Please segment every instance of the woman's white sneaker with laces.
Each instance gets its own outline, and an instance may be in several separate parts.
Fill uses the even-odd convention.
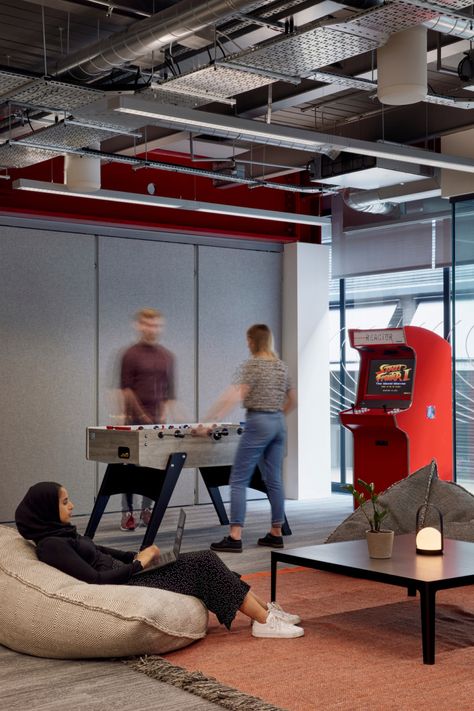
[[[297,625],[301,623],[301,619],[299,615],[289,613],[283,610],[279,604],[275,602],[270,602],[266,604],[269,612],[272,611],[279,617],[286,622],[293,625]]]
[[[267,638],[296,638],[304,635],[304,631],[302,628],[286,622],[272,610],[268,614],[267,619],[265,623],[261,623],[254,621],[252,625],[252,634],[254,637]]]

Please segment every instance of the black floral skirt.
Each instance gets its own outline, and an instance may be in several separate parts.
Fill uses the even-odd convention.
[[[220,623],[225,625],[229,629],[237,611],[241,606],[249,590],[250,586],[242,580],[238,574],[230,570],[212,550],[181,554],[176,562],[170,564],[132,578],[126,584],[133,585],[158,588],[196,597],[203,601],[207,608],[216,615]]]

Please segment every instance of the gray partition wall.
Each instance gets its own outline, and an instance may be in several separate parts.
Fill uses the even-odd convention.
[[[96,403],[95,370],[96,333],[95,316],[95,241],[93,236],[74,234],[63,235],[43,231],[4,227],[0,229],[0,325],[1,343],[0,347],[1,399],[0,415],[2,466],[0,481],[0,520],[12,520],[15,507],[30,485],[41,480],[55,480],[66,485],[76,505],[76,512],[89,511],[95,488],[94,466],[85,460],[85,428],[95,417]]]
[[[208,408],[231,382],[236,369],[240,363],[248,357],[248,351],[245,334],[248,327],[255,323],[266,323],[272,328],[275,338],[276,349],[280,351],[281,335],[282,260],[281,253],[230,248],[198,247],[199,294],[198,341],[198,405],[200,418],[204,416]],[[237,422],[244,419],[244,410],[237,408],[228,416],[228,421]],[[208,495],[203,482],[199,479],[199,502],[208,501]]]
[[[101,236],[24,227],[22,220],[20,226],[0,226],[0,309],[1,429],[2,473],[0,480],[0,521],[11,521],[18,502],[30,484],[43,479],[65,483],[76,506],[75,513],[89,513],[105,467],[85,460],[85,434],[87,425],[117,423],[121,407],[116,403],[121,351],[136,340],[132,316],[139,309],[147,305],[162,310],[167,323],[161,342],[175,354],[177,366],[177,393],[181,421],[195,422],[229,382],[236,367],[247,355],[245,332],[250,323],[266,321],[274,330],[279,348],[281,309],[281,252],[244,247],[204,246],[186,242],[186,236],[165,236],[147,239],[138,234]],[[183,471],[171,503],[176,505],[207,501],[207,493],[192,468]],[[119,510],[120,500],[114,496],[107,510]],[[229,419],[242,420],[241,411],[236,410]]]
[[[113,393],[119,386],[119,371],[121,355],[124,349],[137,340],[133,324],[133,316],[139,308],[150,307],[159,309],[165,317],[165,329],[161,337],[161,343],[175,354],[176,362],[176,381],[178,403],[185,419],[191,421],[195,420],[195,351],[196,331],[195,264],[195,249],[193,245],[146,240],[99,237],[98,252],[98,321],[99,385],[99,423],[112,424],[116,409]],[[190,504],[194,502],[195,470],[186,470],[181,475],[172,499],[173,504]],[[109,507],[118,507],[119,501],[110,501]]]

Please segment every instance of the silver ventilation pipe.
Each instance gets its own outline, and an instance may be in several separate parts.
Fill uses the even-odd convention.
[[[474,20],[471,18],[458,18],[441,15],[425,22],[422,24],[429,29],[439,32],[443,34],[463,39],[470,40],[474,38]]]
[[[128,29],[115,34],[107,40],[100,41],[67,58],[57,66],[56,75],[70,74],[74,79],[85,82],[95,80],[108,73],[114,68],[122,67],[129,63],[134,63],[140,57],[179,41],[215,23],[221,22],[227,17],[260,4],[255,1],[243,0],[185,0],[132,25]]]
[[[438,197],[441,193],[440,184],[439,171],[435,171],[434,177],[419,180],[404,184],[398,184],[371,190],[345,190],[342,194],[345,204],[349,207],[360,212],[376,214],[390,214],[398,207],[400,203],[404,203],[427,198]]]
[[[378,190],[347,191],[345,190],[342,194],[344,202],[350,208],[359,212],[374,214],[390,214],[396,207],[394,203],[386,202],[382,202]]]

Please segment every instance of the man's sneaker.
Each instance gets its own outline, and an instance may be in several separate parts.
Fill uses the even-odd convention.
[[[303,628],[287,623],[272,610],[269,613],[265,623],[261,623],[254,621],[252,625],[252,634],[254,637],[267,638],[296,638],[304,635],[304,631]]]
[[[263,538],[258,539],[258,545],[270,547],[275,548],[284,548],[283,537],[281,536],[275,536],[271,533],[267,533]]]
[[[147,527],[149,523],[151,518],[152,512],[149,508],[146,508],[141,511],[140,518],[140,524],[142,524]]]
[[[273,611],[276,616],[281,618],[281,619],[289,624],[293,625],[297,625],[302,621],[299,615],[289,613],[284,611],[278,603],[274,602],[268,602],[267,605],[268,612]]]
[[[214,543],[210,545],[211,550],[219,552],[242,552],[242,541],[233,539],[231,536],[225,536],[221,541]]]
[[[120,530],[124,531],[135,531],[137,524],[132,512],[127,512],[122,515]]]

